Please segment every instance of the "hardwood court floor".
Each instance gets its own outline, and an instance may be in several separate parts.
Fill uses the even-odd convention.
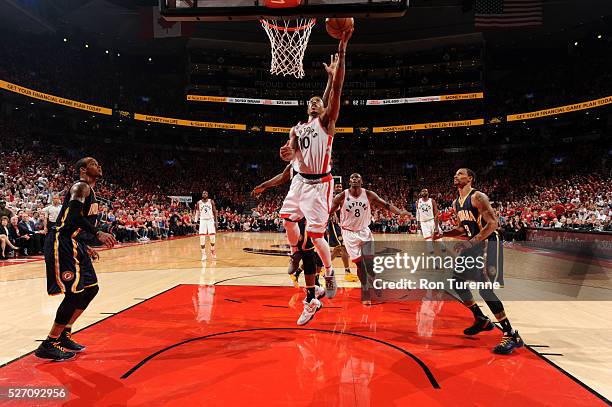
[[[612,355],[610,348],[612,301],[586,301],[590,298],[602,298],[610,293],[609,267],[606,263],[585,265],[596,271],[578,276],[557,273],[560,268],[575,268],[575,262],[545,253],[529,253],[519,250],[506,250],[506,287],[519,293],[529,290],[543,291],[556,301],[511,301],[504,303],[513,322],[532,349],[522,349],[509,357],[494,356],[489,350],[499,339],[499,331],[489,332],[470,340],[460,334],[471,316],[454,300],[421,301],[418,297],[393,301],[364,309],[357,299],[357,290],[341,290],[336,300],[324,300],[325,307],[306,328],[320,331],[297,332],[295,323],[300,311],[301,293],[288,285],[283,234],[231,233],[218,236],[218,261],[199,262],[198,237],[132,246],[103,252],[97,266],[101,291],[74,329],[96,324],[74,336],[90,346],[76,361],[50,365],[29,355],[0,369],[0,385],[70,383],[74,401],[129,404],[167,404],[159,383],[170,383],[179,402],[194,393],[211,400],[238,400],[220,391],[241,383],[243,392],[266,391],[265,384],[291,390],[280,399],[267,397],[271,401],[310,405],[312,393],[295,390],[305,388],[331,394],[326,400],[337,405],[375,405],[411,402],[447,403],[461,391],[471,391],[465,386],[481,383],[485,395],[504,394],[508,401],[546,405],[604,404],[568,375],[609,399],[611,395]],[[6,363],[33,350],[48,331],[60,298],[46,296],[43,262],[0,267],[0,363]],[[216,385],[201,389],[196,382],[184,383],[184,372],[199,377],[211,350],[185,347],[150,362],[128,378],[120,377],[150,354],[182,341],[233,330],[248,330],[241,338],[219,335],[213,348],[227,348],[212,355],[214,362],[201,383],[212,381]],[[348,338],[352,333],[388,343],[413,354],[426,365],[441,388],[435,391],[427,375],[418,375],[419,364],[405,364],[399,354],[381,352]],[[341,287],[358,288],[358,284],[343,282],[340,261],[335,262]],[[337,337],[334,332],[348,333],[332,347],[324,336]],[[323,379],[317,386],[301,381],[306,374]],[[404,235],[376,236],[379,241],[413,238]],[[97,388],[114,390],[109,398],[92,390]],[[154,387],[160,390],[149,398],[142,395]],[[269,363],[271,373],[268,377],[260,363]],[[315,367],[321,354],[322,373]],[[184,371],[173,380],[172,371]],[[168,373],[152,377],[151,371]],[[492,399],[473,399],[471,404]],[[565,374],[544,359],[564,369]],[[190,360],[184,367],[179,361]]]

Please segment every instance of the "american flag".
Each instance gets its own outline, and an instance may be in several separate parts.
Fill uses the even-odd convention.
[[[498,28],[538,26],[542,24],[543,18],[543,9],[542,0],[476,0],[475,5],[475,23],[476,27],[487,28]]]

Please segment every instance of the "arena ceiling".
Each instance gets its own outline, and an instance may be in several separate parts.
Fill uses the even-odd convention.
[[[56,32],[61,35],[76,32],[83,33],[102,45],[140,53],[169,51],[184,43],[184,39],[172,39],[154,40],[143,36],[143,8],[156,6],[157,2],[148,0],[0,0],[0,22],[5,28],[40,33]],[[471,35],[478,32],[473,23],[473,0],[411,0],[409,9],[405,17],[393,19],[373,19],[359,20],[352,46],[370,48],[375,44],[409,42],[431,38]],[[544,0],[544,25],[538,28],[489,31],[482,33],[487,42],[502,45],[521,43],[526,46],[537,47],[571,41],[592,30],[610,30],[612,23],[612,0]],[[192,44],[204,47],[210,42],[239,42],[267,44],[267,38],[257,22],[200,22],[195,25]],[[321,29],[311,37],[311,45],[332,43],[330,39]]]

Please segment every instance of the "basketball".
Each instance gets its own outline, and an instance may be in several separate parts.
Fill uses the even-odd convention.
[[[349,30],[354,27],[354,18],[326,18],[326,29],[330,36],[336,39],[341,39],[343,32]]]

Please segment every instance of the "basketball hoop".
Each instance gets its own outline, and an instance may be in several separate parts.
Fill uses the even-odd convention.
[[[298,78],[304,78],[303,60],[305,52],[312,29],[316,22],[316,18],[300,18],[295,20],[272,20],[262,19],[260,21],[270,40],[271,44],[271,53],[272,57],[270,73],[285,76],[292,75]]]

